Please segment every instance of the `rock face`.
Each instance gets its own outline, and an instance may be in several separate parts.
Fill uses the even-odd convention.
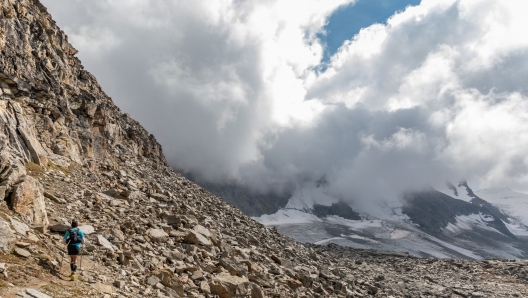
[[[74,49],[38,0],[0,0],[0,196],[7,204],[0,204],[0,260],[6,286],[0,288],[1,297],[47,297],[77,297],[81,292],[84,297],[362,297],[524,297],[528,291],[528,262],[511,260],[475,262],[420,259],[401,253],[388,253],[339,247],[302,244],[265,227],[168,167],[159,144],[137,122],[122,114],[101,89],[94,77],[82,67]],[[79,269],[81,277],[76,283],[62,282],[69,275],[62,238],[74,217],[85,230],[87,241],[83,248],[83,267]],[[28,287],[42,285],[37,291]],[[11,230],[15,222],[17,235]],[[44,227],[49,221],[49,233]]]
[[[49,224],[46,211],[45,199],[42,193],[42,186],[37,180],[30,176],[24,176],[13,188],[13,192],[9,203],[14,211],[24,216],[30,224],[42,224],[46,226]]]

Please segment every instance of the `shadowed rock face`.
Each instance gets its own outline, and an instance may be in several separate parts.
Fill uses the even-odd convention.
[[[331,206],[326,206],[315,204],[313,207],[313,214],[321,218],[333,215],[342,217],[343,218],[353,220],[361,220],[361,218],[358,213],[357,213],[347,204],[343,202],[333,203]]]
[[[241,210],[246,216],[260,216],[263,214],[272,214],[276,212],[281,208],[285,207],[288,201],[291,196],[291,192],[279,193],[266,193],[264,194],[252,191],[245,187],[232,184],[201,183],[197,182],[203,187],[212,193]],[[187,177],[192,180],[194,177]]]
[[[425,231],[434,235],[440,235],[449,223],[456,224],[456,217],[464,215],[481,214],[488,216],[493,219],[486,222],[489,226],[494,228],[506,236],[516,240],[516,238],[508,229],[500,218],[496,216],[496,210],[491,210],[484,204],[471,203],[456,199],[435,190],[431,189],[432,190],[415,193],[406,193],[403,198],[405,204],[401,211],[410,217],[411,221],[417,224]]]

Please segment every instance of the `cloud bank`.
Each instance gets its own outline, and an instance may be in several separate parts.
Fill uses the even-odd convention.
[[[259,191],[308,188],[325,182],[327,192],[334,197],[357,203],[397,196],[405,190],[466,178],[479,187],[508,186],[521,191],[528,191],[528,86],[528,19],[523,15],[528,5],[520,1],[462,0],[427,1],[394,15],[384,24],[375,24],[360,31],[353,39],[346,41],[327,65],[320,65],[325,46],[317,39],[331,13],[343,6],[354,4],[352,0],[254,1],[217,0],[189,1],[150,0],[114,0],[72,1],[42,0],[76,47],[85,67],[96,75],[105,90],[124,111],[128,112],[158,138],[171,165],[207,181],[234,181]]]

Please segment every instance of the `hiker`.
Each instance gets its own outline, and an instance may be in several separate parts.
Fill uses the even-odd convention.
[[[64,243],[67,244],[67,250],[71,260],[70,267],[72,272],[71,275],[71,280],[75,280],[75,274],[77,267],[77,259],[80,254],[81,250],[81,244],[85,242],[85,236],[83,232],[78,228],[78,221],[73,220],[71,224],[71,229],[65,233],[64,238]]]

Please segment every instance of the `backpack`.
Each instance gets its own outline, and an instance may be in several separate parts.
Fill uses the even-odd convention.
[[[79,229],[75,228],[74,228],[68,231],[70,232],[68,240],[70,245],[75,244],[81,243],[82,241],[82,239],[80,235],[79,234]]]

